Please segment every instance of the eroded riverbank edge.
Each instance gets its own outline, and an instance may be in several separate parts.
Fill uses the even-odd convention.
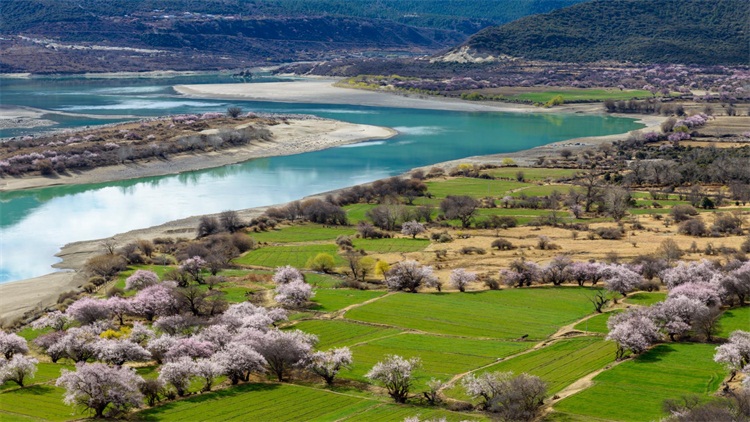
[[[101,243],[103,239],[95,239],[76,242],[65,245],[56,256],[62,260],[53,267],[69,271],[52,273],[34,278],[4,283],[0,284],[0,322],[9,322],[36,308],[45,308],[54,304],[60,293],[78,288],[87,282],[82,270],[83,266],[89,258],[102,253]],[[520,166],[532,165],[540,157],[548,157],[559,155],[559,151],[564,148],[574,151],[592,148],[626,138],[629,133],[569,139],[517,152],[470,157],[429,165],[424,168],[436,166],[448,168],[460,163],[479,163],[500,164],[505,158],[511,158]],[[153,239],[157,237],[194,237],[200,215],[190,217],[165,223],[147,228],[134,230],[109,237],[122,245],[138,239]],[[657,130],[665,116],[635,115],[614,115],[618,117],[632,118],[646,126],[636,131]],[[263,213],[268,207],[277,205],[237,210],[242,220],[249,220]],[[600,105],[596,105],[596,110],[590,104],[587,109],[579,106],[574,113],[603,114]],[[308,196],[307,198],[318,197],[340,190]],[[473,111],[506,111],[494,107],[489,110],[470,110]],[[537,108],[531,107],[522,112],[537,112]],[[558,109],[554,112],[572,112]],[[442,110],[456,110],[450,107]],[[360,139],[349,143],[364,140]]]

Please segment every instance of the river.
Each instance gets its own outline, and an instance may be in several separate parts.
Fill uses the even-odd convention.
[[[48,110],[52,113],[43,117],[58,122],[49,130],[123,121],[109,116],[154,116],[168,114],[224,111],[229,106],[240,106],[244,111],[309,114],[351,122],[391,127],[400,133],[387,141],[375,141],[304,154],[253,160],[240,164],[174,175],[92,185],[66,186],[0,193],[0,282],[30,278],[51,272],[59,248],[70,242],[104,237],[138,228],[148,227],[188,216],[281,203],[313,194],[400,174],[414,167],[471,156],[516,151],[571,138],[622,133],[642,127],[631,119],[565,114],[533,114],[486,112],[466,112],[337,105],[297,104],[245,101],[192,99],[177,95],[171,86],[181,84],[237,82],[225,75],[202,75],[171,78],[84,78],[80,77],[16,79],[0,78],[0,104],[26,106]],[[38,130],[1,130],[0,137],[20,136]],[[249,83],[278,80],[267,76]]]

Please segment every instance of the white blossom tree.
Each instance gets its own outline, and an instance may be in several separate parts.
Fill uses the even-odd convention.
[[[266,359],[256,351],[249,345],[242,343],[232,343],[215,354],[210,358],[217,362],[224,368],[224,372],[233,384],[237,384],[241,380],[247,381],[251,373],[265,373]]]
[[[639,273],[623,265],[611,264],[608,268],[604,270],[604,281],[606,289],[610,291],[619,293],[624,297],[641,283],[643,279]]]
[[[23,354],[28,353],[28,346],[25,339],[13,333],[7,333],[4,331],[0,330],[0,353],[7,359],[11,359],[16,354]]]
[[[159,278],[157,274],[151,271],[145,270],[136,270],[133,274],[126,279],[125,290],[141,290],[145,288],[159,283]]]
[[[32,324],[32,328],[37,329],[41,329],[49,327],[56,331],[62,331],[65,327],[65,326],[69,321],[68,317],[62,312],[57,310],[55,311],[49,312],[40,318],[36,320]]]
[[[468,284],[476,281],[477,277],[476,273],[470,272],[462,268],[460,268],[452,271],[450,275],[450,282],[451,286],[457,289],[461,292],[465,292],[466,287]]]
[[[84,325],[93,323],[99,320],[103,320],[107,319],[111,316],[111,312],[108,301],[103,299],[97,299],[89,297],[83,297],[70,305],[66,310],[66,315],[70,318],[79,322]]]
[[[248,339],[250,344],[257,352],[261,354],[266,361],[270,371],[276,375],[279,381],[283,381],[284,377],[290,368],[304,366],[310,354],[313,347],[317,342],[317,337],[313,335],[305,333],[299,330],[287,331],[282,331],[276,329],[263,333],[259,331],[254,338]]]
[[[212,359],[199,359],[194,362],[195,368],[195,375],[196,375],[204,380],[204,386],[202,391],[207,392],[211,390],[215,379],[225,373],[225,368],[219,361]]]
[[[405,235],[412,236],[413,240],[418,235],[425,232],[426,230],[424,225],[416,221],[410,221],[402,224],[402,228],[401,233]]]
[[[300,279],[283,284],[278,284],[275,290],[276,294],[274,298],[277,302],[285,306],[293,308],[300,308],[307,304],[307,303],[315,294],[311,286]]]
[[[692,330],[694,321],[707,317],[711,310],[701,301],[684,296],[679,296],[656,304],[650,308],[652,317],[658,326],[664,330],[669,336],[672,341],[675,341],[675,336],[684,336]]]
[[[641,353],[646,350],[649,346],[659,339],[659,334],[657,326],[650,317],[648,310],[638,309],[633,309],[623,313],[611,316],[607,323],[609,330],[606,339],[616,342],[618,346],[616,354],[617,359],[621,359],[628,350],[636,354]]]
[[[393,291],[404,290],[409,292],[416,293],[419,288],[423,286],[433,286],[437,284],[437,279],[433,274],[432,266],[424,266],[413,260],[406,260],[395,265],[387,272],[385,282],[388,289]]]
[[[379,362],[364,376],[372,381],[383,383],[389,394],[397,403],[405,403],[412,385],[413,379],[413,371],[417,369],[420,365],[420,359],[415,357],[410,359],[406,359],[397,355],[387,355],[384,361]]]
[[[165,363],[160,369],[158,378],[165,383],[173,386],[180,397],[184,396],[190,384],[191,378],[196,375],[196,369],[195,362],[190,357],[182,357],[171,362]]]
[[[481,397],[483,401],[483,407],[488,411],[499,414],[502,420],[525,421],[534,420],[538,415],[539,410],[542,406],[547,390],[547,384],[538,377],[524,373],[514,377],[512,372],[495,372],[493,373],[485,373],[478,376],[471,374],[464,378],[463,385],[469,395],[476,398]]]
[[[285,266],[276,268],[275,272],[272,278],[272,281],[277,284],[284,284],[289,283],[295,281],[304,281],[304,277],[302,273],[297,269],[289,265]]]
[[[342,347],[324,351],[317,351],[310,356],[310,360],[308,367],[312,372],[322,377],[328,385],[332,385],[335,377],[341,369],[347,369],[351,367],[352,361],[352,353],[348,347]]]
[[[146,361],[151,359],[151,354],[144,348],[138,344],[128,340],[100,339],[93,343],[92,347],[95,351],[97,359],[104,362],[118,366],[122,366],[125,362]]]
[[[21,387],[23,387],[25,379],[29,378],[33,378],[37,370],[38,360],[34,358],[23,355],[17,354],[0,366],[0,384],[9,381],[13,381]]]
[[[731,375],[730,382],[736,375],[737,371],[743,369],[748,369],[750,364],[750,332],[739,330],[731,332],[728,342],[717,347],[713,360],[724,365],[731,371]]]
[[[103,417],[105,410],[109,409],[111,414],[115,415],[134,407],[140,407],[143,402],[143,397],[138,388],[143,379],[135,373],[134,369],[122,367],[118,368],[99,363],[78,363],[75,372],[63,369],[61,375],[56,382],[57,386],[65,388],[64,403],[71,405],[77,405],[94,412],[96,418]]]

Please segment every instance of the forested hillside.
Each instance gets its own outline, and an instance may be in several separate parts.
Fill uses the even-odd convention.
[[[748,23],[750,19],[750,4],[745,0],[665,0],[643,1],[619,0],[597,0],[576,5],[546,14],[529,16],[499,27],[486,28],[468,40],[464,45],[474,54],[495,55],[501,54],[532,59],[572,62],[586,62],[609,60],[660,63],[745,65],[750,63],[750,45],[748,35]]]

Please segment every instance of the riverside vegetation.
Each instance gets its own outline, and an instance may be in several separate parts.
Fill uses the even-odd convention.
[[[707,148],[681,145],[689,140],[668,140],[674,126],[653,137],[644,133],[597,149],[560,150],[560,156],[541,159],[539,167],[519,168],[508,158],[498,165],[463,164],[447,169],[436,167],[268,210],[251,221],[241,221],[233,210],[201,218],[196,238],[146,238],[128,245],[103,242],[103,254],[88,261],[89,281],[84,290],[61,295],[58,306],[26,317],[2,335],[3,379],[0,408],[4,418],[66,420],[87,416],[126,416],[137,420],[244,419],[254,417],[278,420],[534,420],[637,420],[747,417],[748,388],[750,268],[746,256],[750,249],[746,218],[750,178],[744,165],[747,147]],[[101,397],[80,386],[105,388],[111,393]],[[699,130],[712,129],[710,117]]]

